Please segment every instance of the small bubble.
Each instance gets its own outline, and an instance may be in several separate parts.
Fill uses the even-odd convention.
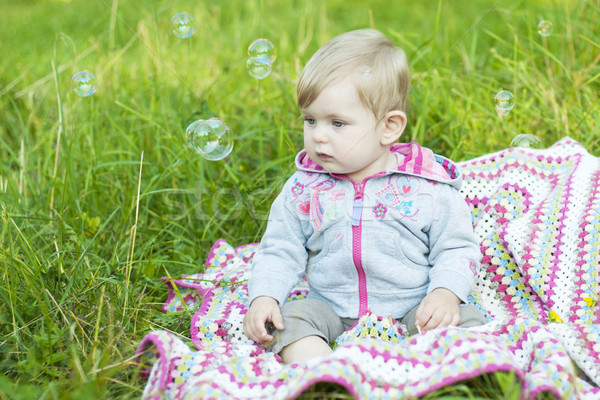
[[[232,151],[234,143],[233,138],[233,134],[230,128],[220,120],[216,118],[212,118],[208,120],[198,120],[189,125],[186,130],[188,146],[207,160],[214,161],[220,160],[228,156]]]
[[[269,40],[265,39],[258,39],[251,43],[248,49],[248,57],[259,57],[268,60],[269,63],[273,63],[277,57],[276,50],[273,44]]]
[[[194,29],[195,22],[194,18],[189,14],[184,12],[174,15],[171,19],[171,25],[172,33],[176,36],[180,38],[185,39],[191,37],[195,32],[195,27]]]
[[[541,140],[536,136],[532,134],[518,134],[511,142],[511,147],[533,148],[538,149],[542,147]]]
[[[362,67],[361,65],[360,71],[361,77],[366,80],[371,80],[373,76],[372,73],[372,69],[371,67],[367,65],[363,65]]]
[[[76,94],[82,97],[86,97],[90,96],[95,93],[97,89],[95,76],[90,72],[86,70],[81,71],[73,75],[72,79],[73,85],[73,89]]]
[[[247,61],[246,65],[249,75],[256,79],[261,80],[269,76],[272,70],[272,63],[266,59],[262,57],[249,57]]]
[[[541,36],[546,37],[550,36],[552,32],[552,21],[542,20],[538,25],[538,32]]]
[[[495,99],[495,103],[498,114],[504,116],[508,115],[515,105],[514,100],[514,96],[510,91],[502,90],[496,94]]]

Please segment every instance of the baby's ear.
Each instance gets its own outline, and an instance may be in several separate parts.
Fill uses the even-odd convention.
[[[383,126],[383,134],[381,140],[381,144],[385,146],[395,143],[399,139],[403,132],[406,126],[407,122],[407,117],[405,113],[399,110],[395,110],[387,113],[384,117],[382,122]]]

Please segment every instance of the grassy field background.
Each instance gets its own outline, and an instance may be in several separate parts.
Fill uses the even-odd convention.
[[[293,157],[302,146],[302,125],[295,102],[295,82],[304,63],[325,41],[347,30],[375,26],[407,51],[412,71],[409,124],[402,141],[414,140],[458,161],[509,148],[512,138],[523,132],[537,135],[546,147],[567,135],[580,142],[591,152],[600,156],[600,111],[597,98],[600,85],[600,0],[527,1],[523,0],[326,1],[84,0],[0,0],[0,357],[0,399],[126,399],[140,397],[144,383],[131,359],[141,339],[151,330],[168,329],[188,337],[189,315],[164,317],[159,310],[167,292],[159,277],[199,272],[213,242],[222,237],[235,246],[260,240],[269,206],[293,168]],[[221,118],[235,132],[235,147],[228,159],[207,162],[186,147],[185,128],[195,120],[214,116]],[[456,398],[518,398],[512,377],[499,374],[436,392],[430,398],[452,395]],[[278,53],[271,76],[259,82],[249,76],[245,67],[248,44],[261,36],[274,42]],[[71,76],[82,69],[92,71],[97,77],[97,93],[82,99],[72,91]],[[181,40],[170,33],[170,17],[185,10],[196,18],[196,34]],[[508,116],[499,117],[494,107],[494,95],[503,88],[515,95],[515,106]],[[311,391],[306,398],[345,398],[344,391],[324,385]],[[539,36],[537,26],[542,19],[553,23],[549,37]]]

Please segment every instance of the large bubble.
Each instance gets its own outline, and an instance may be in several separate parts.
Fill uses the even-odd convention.
[[[230,128],[219,119],[215,118],[207,120],[198,120],[189,125],[186,130],[187,142],[189,147],[206,159],[212,161],[220,160],[228,156],[232,151],[234,143],[233,134]]]
[[[260,80],[264,79],[269,76],[272,70],[272,64],[267,59],[260,57],[249,57],[247,61],[246,65],[249,75],[256,79]]]
[[[553,26],[551,21],[543,20],[538,24],[538,32],[541,36],[546,37],[550,36],[552,32],[552,28]]]
[[[511,147],[534,148],[538,149],[542,147],[542,143],[540,139],[536,136],[532,134],[518,134],[511,142]]]
[[[90,71],[85,70],[75,73],[72,78],[73,88],[75,93],[82,97],[86,97],[90,96],[95,93],[97,89],[95,76]]]
[[[248,49],[248,57],[258,57],[262,58],[266,60],[272,64],[275,60],[277,56],[276,50],[273,44],[269,40],[260,38],[251,43]]]
[[[180,38],[185,39],[191,37],[195,32],[195,21],[193,17],[189,14],[184,12],[174,15],[171,19],[171,25],[172,33],[176,36]]]
[[[498,114],[504,116],[508,115],[515,105],[514,100],[514,96],[510,91],[502,90],[496,94],[495,99],[495,104]]]

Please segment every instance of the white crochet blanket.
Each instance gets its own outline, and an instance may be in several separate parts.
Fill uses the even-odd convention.
[[[487,314],[488,323],[480,327],[467,329],[451,328],[430,331],[409,337],[398,324],[390,324],[386,318],[368,315],[336,341],[336,350],[330,356],[311,365],[282,365],[278,356],[249,341],[242,333],[242,320],[247,308],[247,279],[250,272],[248,263],[257,247],[254,243],[235,248],[221,239],[213,246],[203,273],[166,282],[172,288],[163,309],[170,313],[185,307],[196,310],[191,325],[192,349],[169,331],[158,331],[148,334],[140,345],[140,357],[148,367],[149,378],[143,394],[143,399],[279,399],[296,397],[317,381],[327,381],[341,384],[357,399],[393,399],[423,395],[441,387],[493,371],[513,371],[520,380],[524,398],[532,398],[543,392],[551,392],[559,398],[600,399],[600,160],[567,137],[546,150],[513,148],[461,163],[464,180],[462,192],[472,211],[473,225],[481,243],[482,265],[475,290],[469,299]],[[290,296],[290,301],[306,295],[306,287],[299,286]]]

